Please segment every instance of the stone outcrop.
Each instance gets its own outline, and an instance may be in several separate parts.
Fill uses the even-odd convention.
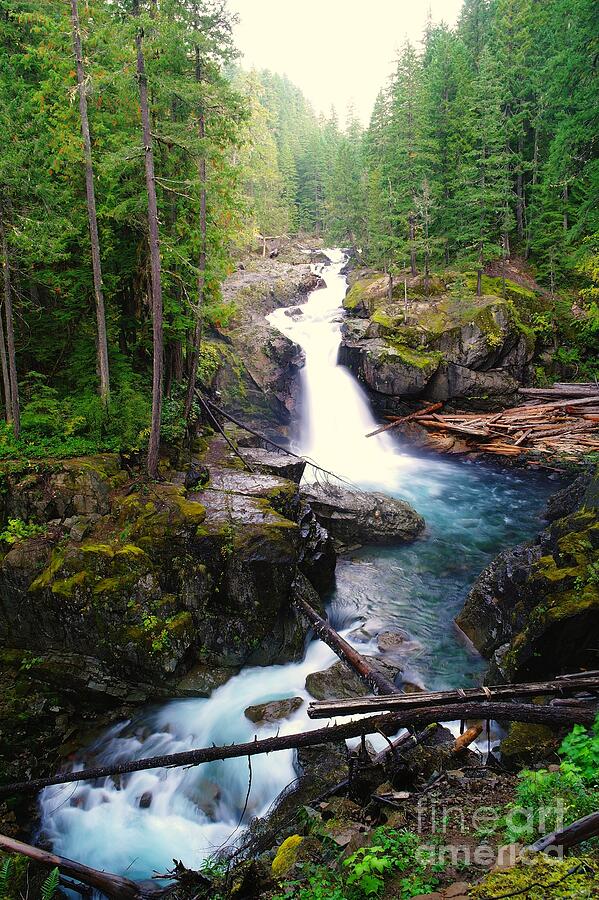
[[[207,453],[209,482],[197,491],[184,490],[184,473],[169,473],[170,480],[151,484],[132,482],[119,466],[118,456],[109,455],[31,465],[7,465],[2,476],[3,515],[46,524],[44,532],[4,547],[0,565],[0,647],[29,652],[42,665],[45,655],[64,654],[97,661],[98,677],[90,662],[90,677],[82,677],[82,686],[105,679],[107,692],[122,696],[121,684],[166,684],[198,664],[233,667],[246,663],[265,664],[302,656],[305,635],[290,606],[299,573],[312,574],[318,585],[332,583],[335,561],[332,543],[299,494],[298,483],[264,472],[249,473],[236,467],[239,463],[220,446],[218,452]],[[75,676],[77,667],[71,658],[69,665]]]
[[[305,687],[309,694],[317,700],[344,699],[351,699],[358,696],[367,696],[369,690],[357,675],[349,671],[347,666],[344,662],[338,661],[325,670],[309,674],[306,678]],[[375,658],[369,657],[369,663],[393,683],[401,671],[399,667]]]
[[[275,259],[253,257],[239,270],[227,278],[223,285],[223,301],[231,305],[232,315],[212,332],[204,344],[204,364],[200,374],[204,384],[219,392],[226,409],[263,428],[289,423],[299,401],[299,372],[305,361],[301,348],[267,323],[266,317],[278,307],[294,307],[306,301],[307,294],[323,284],[322,279],[311,271],[311,254],[290,246]]]
[[[422,276],[406,279],[408,299],[405,303],[403,278],[394,286],[392,298],[388,296],[388,276],[362,269],[350,277],[351,286],[344,303],[347,314],[338,361],[350,368],[367,387],[377,405],[391,408],[396,398],[473,401],[483,403],[509,402],[528,375],[535,344],[532,329],[524,325],[519,311],[521,305],[535,301],[534,293],[510,281],[506,282],[505,297],[500,279],[483,278],[483,296],[476,298],[468,279],[451,284],[447,277],[431,276],[427,286]]]
[[[381,493],[353,490],[331,483],[326,485],[316,484],[303,487],[302,494],[319,521],[332,536],[346,544],[358,542],[371,543],[383,543],[399,541],[413,540],[421,534],[425,526],[424,519],[405,501],[389,497]]]
[[[488,681],[532,679],[583,669],[599,668],[597,637],[599,630],[599,480],[596,475],[589,485],[578,508],[553,522],[535,540],[500,554],[482,574],[474,585],[456,622],[480,652],[492,661]],[[559,504],[555,503],[549,506],[556,513],[562,512]]]

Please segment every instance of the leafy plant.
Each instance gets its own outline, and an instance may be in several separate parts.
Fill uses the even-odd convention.
[[[0,534],[0,539],[10,544],[14,544],[21,540],[25,540],[33,536],[45,533],[46,529],[46,525],[39,525],[32,523],[28,523],[19,518],[12,518],[8,520],[7,526]]]
[[[384,855],[384,848],[380,845],[360,848],[344,861],[344,866],[351,868],[347,883],[356,887],[367,897],[379,894],[384,885],[384,875],[389,873],[393,868],[393,862],[388,856]]]
[[[596,810],[599,803],[599,716],[590,732],[578,724],[564,740],[560,748],[562,759],[559,771],[553,772],[543,769],[535,771],[526,770],[522,772],[516,790],[516,802],[507,807],[506,814],[506,828],[508,841],[531,840],[541,831],[548,832],[560,827],[562,814],[565,825]]]
[[[60,879],[59,868],[54,868],[50,874],[43,883],[41,889],[41,894],[42,900],[53,900],[59,887]]]

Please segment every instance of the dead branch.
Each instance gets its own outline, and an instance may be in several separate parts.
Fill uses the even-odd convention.
[[[549,695],[571,696],[580,691],[592,689],[599,690],[599,676],[595,673],[579,673],[579,674],[547,681],[493,686],[432,692],[420,692],[416,694],[384,696],[379,695],[339,700],[312,701],[308,709],[308,716],[313,719],[342,715],[359,714],[371,714],[376,711],[400,711],[425,708],[432,705],[458,703],[473,701],[508,700],[518,697],[529,697]]]

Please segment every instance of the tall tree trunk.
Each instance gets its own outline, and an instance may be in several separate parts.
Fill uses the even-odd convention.
[[[568,208],[569,193],[568,188],[568,184],[564,183],[563,192],[562,196],[564,205],[563,218],[563,229],[566,233],[569,227]]]
[[[139,28],[136,34],[137,66],[145,159],[145,173],[148,198],[148,214],[153,332],[153,358],[152,411],[147,466],[148,474],[153,478],[158,477],[162,399],[163,351],[163,310],[161,280],[161,266],[159,236],[159,225],[154,166],[154,161],[148,97],[148,86],[143,53],[143,29]]]
[[[2,257],[4,280],[4,300],[6,323],[6,343],[8,359],[8,377],[9,395],[5,392],[5,397],[7,404],[7,411],[10,404],[11,416],[15,436],[18,440],[20,433],[20,409],[15,347],[12,299],[12,289],[10,269],[10,262],[3,208],[0,212],[0,241],[2,249]],[[2,333],[2,354],[4,354],[4,342]],[[2,361],[3,377],[5,361]]]
[[[85,84],[85,80],[78,8],[78,0],[71,0],[72,37],[75,60],[79,98],[79,105],[85,164],[85,175],[88,217],[90,237],[97,326],[97,351],[100,382],[100,396],[106,405],[109,401],[110,389],[107,335],[98,231],[91,144]]]
[[[411,213],[409,217],[409,228],[410,250],[410,265],[412,278],[417,275],[415,240],[415,219],[413,214]]]
[[[207,261],[207,198],[206,177],[207,173],[205,153],[203,151],[199,159],[198,168],[200,187],[200,248],[198,266],[197,303],[195,313],[195,327],[194,331],[192,355],[185,409],[185,418],[188,419],[191,413],[199,363],[203,325],[204,292],[205,286],[205,273]],[[196,44],[195,53],[195,76],[197,83],[201,82],[202,74],[201,69],[200,48]],[[205,140],[205,117],[203,109],[199,109],[198,134],[201,140]],[[264,248],[266,245],[266,239],[264,239]]]
[[[526,232],[526,238],[525,259],[529,259],[532,239],[532,211],[535,207],[535,190],[538,182],[539,140],[539,135],[538,126],[535,124],[534,135],[534,145],[532,165],[532,171],[531,186],[532,190],[531,197],[531,203],[528,209]]]
[[[522,241],[524,234],[524,198],[523,161],[523,134],[518,137],[518,158],[516,178],[516,211],[517,231],[518,239]]]
[[[3,392],[6,423],[12,423],[13,419],[13,411],[9,371],[6,350],[5,336],[2,312],[2,308],[0,306],[0,359],[2,374]]]

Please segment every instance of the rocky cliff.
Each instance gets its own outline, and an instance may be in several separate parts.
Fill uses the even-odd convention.
[[[97,671],[131,684],[165,685],[199,663],[235,667],[248,662],[265,664],[301,656],[304,637],[290,606],[300,572],[305,572],[323,589],[331,585],[336,559],[328,537],[299,495],[297,483],[273,473],[273,466],[256,455],[253,474],[243,470],[218,439],[209,441],[202,455],[206,483],[186,491],[184,472],[165,472],[167,480],[152,484],[133,480],[120,468],[118,456],[109,455],[36,464],[6,464],[2,476],[2,511],[5,518],[42,523],[42,532],[5,546],[0,566],[0,647],[27,652],[42,669],[54,653],[84,658],[90,674],[83,687],[102,690]]]
[[[227,410],[264,429],[285,425],[290,422],[299,398],[299,372],[304,363],[302,350],[297,345],[268,324],[266,317],[277,308],[305,303],[307,294],[323,283],[311,270],[311,263],[319,261],[322,255],[318,251],[321,241],[312,239],[301,244],[293,243],[286,244],[275,259],[252,256],[240,262],[237,271],[227,278],[223,286],[223,300],[232,306],[232,316],[206,336],[200,375],[205,385],[218,392]]]
[[[371,270],[357,270],[350,275],[350,288],[344,302],[347,315],[339,359],[353,371],[369,390],[374,403],[381,408],[393,409],[400,399],[454,400],[477,405],[511,403],[519,384],[528,380],[535,344],[533,330],[524,323],[522,309],[536,301],[534,292],[512,281],[484,276],[482,297],[475,296],[473,276],[445,273],[441,276],[396,279],[390,296],[388,276]]]
[[[585,669],[599,669],[599,654],[597,639],[599,627],[599,477],[596,473],[592,479],[582,478],[563,492],[548,508],[549,525],[535,540],[500,554],[480,576],[467,598],[456,622],[482,654],[491,660],[488,682],[529,680]]]

